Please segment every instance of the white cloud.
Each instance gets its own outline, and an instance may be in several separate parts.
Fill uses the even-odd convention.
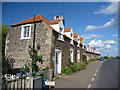
[[[85,38],[83,39],[89,39],[93,38],[102,37],[102,35],[90,34],[84,34],[80,36]]]
[[[110,28],[117,26],[117,18],[112,18],[111,20],[102,25],[98,26],[92,25],[88,25],[85,29],[85,31],[91,31],[97,29],[101,29],[108,28],[112,27]]]
[[[98,28],[97,27],[97,26],[92,25],[88,25],[85,29],[87,32],[89,30],[90,31]]]
[[[118,37],[118,35],[116,34],[111,35],[114,37]]]
[[[89,44],[89,46],[93,47],[104,48],[111,48],[111,45],[113,45],[117,43],[113,40],[104,40],[106,41],[99,40],[93,39],[95,40],[91,40]]]
[[[106,44],[115,44],[117,43],[113,40],[107,40],[102,43]]]
[[[103,40],[98,40],[98,42],[95,38],[94,40],[91,40],[89,44],[90,46],[94,47],[98,47],[99,48],[104,47],[104,45],[102,41]]]
[[[116,55],[118,50],[117,49],[113,49],[116,47],[112,47],[113,43],[115,44],[115,41],[113,40],[107,40],[105,41],[99,40],[93,39],[95,40],[91,40],[89,44],[90,47],[96,47],[96,50],[102,54],[103,56],[108,55],[108,52],[110,56],[114,55],[112,56]],[[114,53],[113,54],[113,52],[114,52]]]
[[[112,14],[116,14],[118,10],[118,3],[116,2],[111,2],[109,5],[109,6],[104,7],[100,10],[99,11],[95,11],[94,14],[107,14],[105,15]],[[109,0],[112,1],[114,0]],[[119,0],[115,0],[117,1]]]
[[[106,49],[110,49],[111,47],[112,46],[108,44],[106,45],[105,46]]]

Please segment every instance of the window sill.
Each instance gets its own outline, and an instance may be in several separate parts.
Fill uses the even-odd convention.
[[[21,37],[23,38],[20,38],[20,40],[26,39],[30,39],[30,37],[25,38]]]

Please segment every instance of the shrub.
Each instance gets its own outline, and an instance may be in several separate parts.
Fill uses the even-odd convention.
[[[62,73],[67,74],[68,75],[73,73],[73,72],[71,68],[72,67],[63,67],[62,69]]]
[[[60,79],[60,77],[58,76],[53,77],[56,79]]]
[[[98,59],[90,59],[89,62],[98,61]]]
[[[74,72],[75,72],[85,69],[87,65],[86,63],[78,63],[74,64],[69,65],[71,66],[63,67],[62,69],[62,73],[63,73],[68,75],[73,73]]]
[[[103,58],[108,59],[108,57],[106,56]]]
[[[10,65],[9,61],[3,57],[2,58],[2,74],[12,73],[10,69],[11,68]]]
[[[88,63],[87,58],[84,54],[82,57],[82,59],[84,63]]]

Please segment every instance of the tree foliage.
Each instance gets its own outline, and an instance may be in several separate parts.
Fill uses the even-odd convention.
[[[2,55],[4,58],[5,49],[5,45],[7,33],[10,31],[10,26],[8,25],[2,25]]]
[[[9,61],[5,59],[5,45],[7,33],[10,31],[10,26],[8,25],[2,25],[2,30],[1,28],[2,32],[2,73],[5,74],[10,72],[10,66],[9,68],[10,64],[9,66]]]
[[[38,44],[36,49],[31,47],[32,46],[29,46],[30,50],[28,51],[31,59],[32,59],[31,66],[31,67],[34,73],[35,72],[39,71],[39,69],[36,63],[38,62],[42,63],[42,56],[40,55],[38,55],[38,51],[40,50],[40,45]]]

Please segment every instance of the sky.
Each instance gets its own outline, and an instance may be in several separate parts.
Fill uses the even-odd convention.
[[[3,26],[5,24],[11,25],[15,23],[19,22],[32,17],[39,14],[50,20],[53,20],[54,16],[59,16],[64,15],[65,23],[65,28],[67,28],[72,27],[74,33],[80,33],[78,34],[82,37],[84,37],[85,44],[90,44],[88,45],[96,47],[99,52],[100,52],[102,56],[108,55],[109,56],[117,56],[118,54],[118,36],[117,21],[118,17],[117,16],[118,10],[117,3],[115,2],[3,2],[2,5],[2,21]]]

